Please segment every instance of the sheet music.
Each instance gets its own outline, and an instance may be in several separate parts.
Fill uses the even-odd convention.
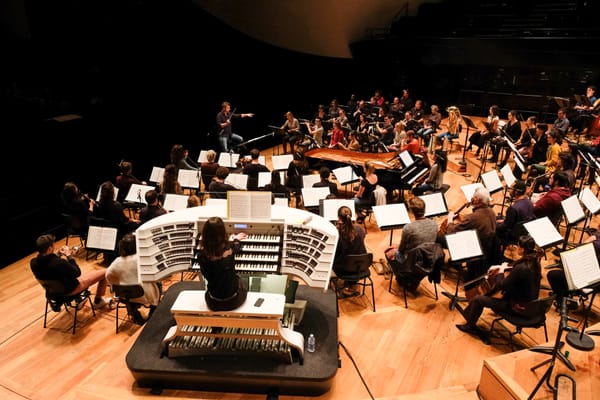
[[[188,196],[186,195],[181,195],[169,193],[165,195],[165,198],[163,204],[163,208],[169,211],[174,211],[183,209],[187,208],[187,204]]]
[[[481,177],[484,185],[491,194],[503,188],[503,186],[499,176],[496,170],[491,170],[487,172],[482,174],[481,173]]]
[[[117,228],[112,227],[108,227],[94,226],[89,226],[89,227],[86,245],[87,248],[95,249],[108,250],[115,250],[117,237]]]
[[[557,244],[563,241],[563,238],[560,233],[552,223],[548,217],[543,217],[523,224],[523,225],[529,234],[534,240],[539,247],[543,248]]]
[[[147,191],[156,189],[154,186],[137,184],[132,184],[128,193],[125,199],[126,202],[140,203],[147,204],[145,199],[145,195]]]
[[[331,193],[329,187],[311,187],[309,188],[302,188],[302,192],[303,200],[304,205],[308,207],[314,207],[319,206],[319,200],[324,199]]]
[[[523,157],[519,152],[514,143],[507,137],[507,138],[506,142],[511,149],[514,155],[513,159],[514,158],[519,158],[520,162],[524,162],[524,158]]]
[[[253,220],[270,220],[271,216],[271,192],[245,191],[227,191],[227,210],[228,218],[233,219],[238,219],[242,220],[246,219]]]
[[[414,160],[411,154],[407,149],[399,153],[399,158],[403,166],[403,168],[407,168],[414,164]]]
[[[483,255],[477,232],[474,230],[467,230],[445,235],[445,237],[452,262],[471,258],[479,257]]]
[[[573,224],[579,222],[585,218],[585,213],[576,195],[573,195],[561,201],[561,205],[566,218],[568,224]]]
[[[320,215],[329,221],[337,221],[338,217],[338,209],[343,206],[349,207],[352,212],[353,220],[355,220],[357,215],[355,207],[354,199],[322,199],[319,204],[320,208]]]
[[[595,284],[600,282],[600,266],[597,259],[594,247],[592,243],[587,243],[566,251],[561,252],[560,255],[567,280],[569,290],[578,290]]]
[[[119,188],[115,186],[114,189],[114,201],[117,201],[118,191],[119,193]],[[98,202],[100,201],[101,187],[101,185],[98,190],[97,196],[95,201]]]
[[[405,203],[392,203],[394,204],[389,204],[377,206],[371,206],[379,228],[383,230],[387,227],[391,228],[403,226],[411,222]]]
[[[243,174],[239,173],[230,173],[227,177],[224,182],[233,186],[238,189],[246,190],[247,189],[247,185],[248,175]]]
[[[343,185],[349,183],[355,182],[359,180],[359,177],[351,166],[346,166],[333,169],[332,172],[335,176],[339,183]]]
[[[260,188],[265,186],[271,182],[271,172],[259,172],[258,179],[258,187]],[[285,182],[285,171],[279,171],[281,182]]]
[[[305,188],[312,188],[314,183],[320,182],[320,175],[318,174],[310,174],[306,175],[302,175],[302,180],[304,189]]]
[[[273,170],[287,170],[289,165],[293,160],[293,155],[291,154],[287,154],[283,155],[273,155],[272,158],[272,162]]]
[[[149,179],[150,182],[154,182],[157,183],[162,182],[164,173],[164,168],[160,167],[154,166],[152,170],[151,175]]]
[[[591,153],[588,152],[588,158],[590,162],[590,164],[594,164],[592,167],[597,170],[600,169],[600,164],[596,158],[596,156]]]
[[[591,214],[595,214],[600,211],[600,201],[589,188],[585,187],[580,194],[580,198],[584,205],[588,210]]]
[[[259,164],[266,166],[266,160],[265,156],[260,155],[258,159]],[[248,155],[248,156],[243,157],[244,160],[248,162],[251,162],[251,156]]]
[[[469,184],[461,186],[461,190],[462,190],[467,202],[470,202],[473,196],[473,194],[478,187],[482,187],[485,188],[485,187],[482,183],[478,182],[471,184]]]
[[[526,168],[523,163],[520,159],[519,157],[514,157],[513,159],[518,168],[523,172],[527,171],[526,170]]]
[[[194,170],[180,169],[178,172],[178,181],[183,188],[199,188],[200,180],[200,170]]]
[[[435,192],[430,194],[418,196],[425,202],[425,216],[430,217],[447,214],[448,212],[447,204],[443,192]]]
[[[507,187],[509,188],[513,185],[516,180],[516,178],[512,172],[512,171],[509,164],[505,164],[500,170],[502,174]]]
[[[235,168],[237,167],[237,163],[239,160],[240,154],[234,153],[232,153],[220,152],[218,162],[219,166],[222,166],[230,168]]]
[[[207,156],[208,150],[201,150],[199,156],[197,160],[198,163],[207,162],[208,162]]]

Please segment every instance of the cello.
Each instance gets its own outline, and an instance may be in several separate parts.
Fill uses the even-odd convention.
[[[442,222],[438,231],[438,238],[439,236],[443,236],[446,234],[449,222],[448,218],[447,218],[442,221]],[[460,217],[459,213],[465,208],[471,205],[471,202],[467,202],[460,207],[459,208],[455,213],[454,218],[460,218]]]

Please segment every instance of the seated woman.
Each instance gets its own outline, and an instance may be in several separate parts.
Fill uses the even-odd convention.
[[[224,223],[220,217],[211,217],[205,222],[198,240],[200,246],[196,258],[203,276],[207,283],[207,289],[205,295],[206,304],[212,311],[229,311],[237,308],[245,302],[247,295],[247,290],[235,269],[235,254],[241,250],[241,241],[247,237],[246,233],[241,232],[232,236],[233,242],[228,239]]]
[[[353,254],[366,254],[365,239],[366,233],[362,227],[352,221],[352,212],[350,208],[346,206],[341,206],[338,210],[338,219],[336,225],[339,232],[338,242],[333,264],[333,272],[342,270],[345,262],[346,256]],[[345,282],[344,286],[348,296],[354,294],[350,288],[355,282]]]
[[[503,294],[501,298],[492,297],[491,293],[475,296],[463,312],[463,316],[466,320],[465,324],[456,325],[458,329],[464,332],[477,334],[481,336],[482,332],[476,324],[486,306],[496,312],[505,312],[521,314],[525,311],[525,304],[538,298],[541,279],[540,255],[533,238],[528,235],[522,235],[518,241],[518,249],[519,259],[515,262],[507,276],[504,266],[492,266],[488,271],[488,275],[501,275],[494,287],[494,292],[499,291]]]
[[[375,168],[373,163],[367,160],[364,164],[365,177],[360,177],[360,185],[358,191],[354,197],[355,206],[357,211],[361,213],[357,218],[357,222],[361,223],[365,216],[364,210],[372,206],[373,204],[372,193],[376,188],[378,181],[378,177],[375,173]]]
[[[413,194],[417,196],[423,195],[426,191],[437,191],[442,188],[444,175],[447,167],[447,156],[446,152],[440,149],[435,150],[435,160],[433,164],[430,169],[428,177],[423,184],[416,186],[413,190]]]
[[[143,325],[145,321],[138,308],[142,305],[148,305],[150,308],[149,318],[159,303],[161,292],[161,285],[151,282],[140,282],[138,272],[138,257],[136,253],[136,241],[134,233],[129,233],[124,235],[118,244],[118,256],[111,264],[106,271],[106,278],[109,284],[116,285],[135,285],[140,284],[144,290],[144,296],[133,299],[126,305],[129,314],[133,319],[136,324]]]

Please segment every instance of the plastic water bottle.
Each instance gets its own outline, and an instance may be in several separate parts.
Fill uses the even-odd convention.
[[[312,353],[313,352],[315,351],[315,346],[316,346],[315,342],[315,338],[314,334],[310,333],[308,338],[307,341],[307,351]]]

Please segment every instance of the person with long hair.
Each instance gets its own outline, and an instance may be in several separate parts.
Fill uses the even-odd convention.
[[[352,210],[346,206],[341,206],[338,210],[338,219],[336,224],[339,234],[337,246],[333,264],[333,272],[339,271],[343,266],[346,260],[346,256],[353,254],[365,254],[367,251],[365,245],[365,237],[366,233],[362,226],[353,222],[352,217]],[[351,291],[350,288],[355,282],[345,282],[345,288]]]
[[[441,149],[437,149],[435,152],[435,160],[433,164],[430,169],[428,177],[423,184],[416,186],[413,190],[413,194],[418,197],[428,191],[437,191],[441,189],[443,184],[443,178],[446,171],[447,165],[447,152]]]
[[[241,241],[247,237],[247,233],[241,232],[232,236],[232,242],[228,237],[223,220],[219,217],[210,217],[204,224],[198,241],[200,245],[196,258],[203,276],[207,282],[207,289],[205,295],[207,306],[213,311],[228,311],[239,307],[245,302],[247,295],[247,290],[235,269],[235,254],[241,250]]]
[[[492,266],[488,271],[488,276],[497,276],[494,287],[493,293],[475,296],[463,312],[466,323],[456,325],[459,330],[481,336],[482,332],[476,323],[486,306],[496,312],[506,312],[519,315],[523,315],[526,309],[525,305],[539,297],[541,278],[541,266],[540,261],[541,253],[530,235],[521,235],[518,241],[518,253],[519,257],[514,263],[509,273],[505,270],[511,265]],[[499,291],[503,294],[501,298],[493,297],[492,294]]]

